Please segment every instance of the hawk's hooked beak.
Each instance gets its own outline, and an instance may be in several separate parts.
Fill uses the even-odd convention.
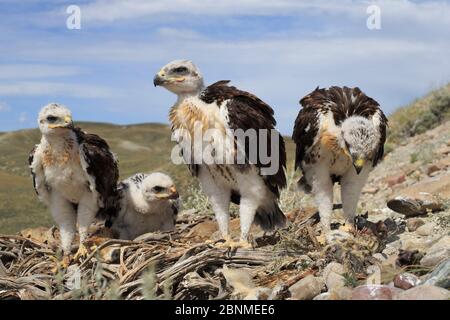
[[[169,195],[169,199],[177,199],[179,198],[179,194],[174,186],[172,186],[169,190],[170,194]]]
[[[164,85],[167,81],[164,77],[165,77],[165,73],[161,70],[162,71],[159,71],[157,75],[155,75],[153,82],[155,87]]]
[[[169,188],[169,192],[167,193],[157,195],[158,198],[164,200],[168,199],[173,200],[174,200],[179,198],[179,194],[174,186],[173,186]]]
[[[353,163],[355,169],[358,175],[359,175],[363,168],[365,164],[365,160],[363,159],[356,159]]]
[[[72,128],[73,126],[73,121],[71,117],[70,116],[66,116],[64,119],[64,123],[60,124],[51,124],[48,126],[50,129],[61,128]]]

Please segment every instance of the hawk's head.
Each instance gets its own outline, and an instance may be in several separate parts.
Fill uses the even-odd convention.
[[[151,202],[161,200],[176,199],[180,197],[177,191],[171,178],[163,173],[152,173],[143,180],[141,190],[144,198],[147,202]]]
[[[353,116],[345,120],[342,124],[341,131],[342,129],[342,135],[356,171],[359,174],[367,162],[368,161],[372,161],[380,141],[380,134],[371,121],[365,118],[357,116]]]
[[[51,103],[42,108],[39,114],[38,119],[38,124],[41,131],[43,135],[51,135],[64,134],[67,129],[72,129],[73,127],[72,115],[70,110],[64,106],[55,103]]]
[[[204,86],[203,79],[199,69],[189,60],[175,60],[162,67],[160,71],[154,76],[154,86],[161,86],[178,95],[189,94],[195,94],[202,90]]]

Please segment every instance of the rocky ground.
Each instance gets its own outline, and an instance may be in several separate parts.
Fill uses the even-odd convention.
[[[169,234],[147,234],[133,241],[105,239],[101,229],[94,229],[92,252],[85,260],[73,262],[67,270],[57,269],[59,239],[57,229],[31,229],[14,236],[0,236],[0,298],[11,299],[286,299],[303,300],[450,299],[450,275],[450,123],[446,123],[421,135],[408,139],[389,153],[381,164],[374,170],[363,192],[357,222],[358,230],[350,232],[340,225],[339,210],[336,210],[334,230],[326,243],[321,242],[317,225],[318,219],[311,197],[288,191],[282,197],[284,203],[294,198],[302,200],[287,213],[290,223],[286,229],[269,236],[257,228],[253,229],[254,249],[227,250],[217,248],[207,241],[218,239],[217,227],[210,214],[188,210],[181,213],[176,232]],[[232,219],[232,235],[237,238],[239,230],[239,219]]]

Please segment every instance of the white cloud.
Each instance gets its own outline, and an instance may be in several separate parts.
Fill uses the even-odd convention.
[[[33,79],[38,78],[61,77],[77,75],[82,73],[81,68],[73,66],[57,66],[38,64],[0,64],[0,79]]]
[[[449,23],[448,11],[449,7],[448,3],[441,1],[426,1],[418,3],[407,0],[382,0],[378,1],[364,0],[267,0],[238,0],[234,1],[226,0],[160,0],[156,1],[140,0],[98,0],[82,6],[83,19],[88,21],[107,22],[130,19],[145,18],[158,18],[162,15],[172,16],[177,14],[184,15],[236,16],[249,15],[280,15],[315,14],[346,15],[362,19],[366,14],[365,10],[369,5],[374,4],[381,6],[383,13],[393,12],[398,18],[419,21],[435,21],[442,20]]]
[[[111,88],[91,85],[87,85],[67,83],[47,82],[17,82],[10,84],[0,84],[0,95],[11,96],[36,96],[57,95],[81,98],[113,98],[118,96],[118,92]]]
[[[3,102],[0,101],[0,112],[7,112],[11,111],[11,108],[7,103]]]

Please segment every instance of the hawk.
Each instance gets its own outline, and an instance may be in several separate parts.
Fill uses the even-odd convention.
[[[88,134],[73,125],[71,111],[64,106],[53,103],[44,107],[39,114],[38,123],[42,136],[40,143],[33,149],[29,157],[29,163],[33,179],[34,188],[40,200],[49,208],[54,219],[60,230],[62,248],[64,255],[63,263],[66,267],[70,261],[71,245],[78,225],[80,243],[75,259],[85,256],[87,252],[84,243],[88,235],[88,229],[96,217],[109,220],[118,211],[118,199],[117,186],[119,175],[117,160],[104,140],[95,134]]]
[[[192,62],[185,60],[176,60],[164,66],[154,78],[154,85],[163,87],[179,96],[169,114],[174,135],[179,144],[184,140],[195,139],[195,126],[200,123],[203,130],[214,129],[217,135],[207,141],[217,150],[225,150],[226,154],[232,154],[235,159],[241,156],[245,161],[214,161],[194,161],[185,154],[193,154],[194,158],[199,155],[197,149],[185,146],[181,148],[185,159],[189,160],[188,164],[191,173],[199,179],[203,191],[208,197],[216,217],[220,231],[225,241],[222,247],[251,248],[248,238],[251,226],[254,221],[265,230],[270,231],[285,225],[286,219],[278,204],[281,189],[286,186],[285,168],[286,164],[285,144],[283,138],[275,129],[274,111],[270,106],[254,95],[229,85],[229,81],[219,81],[205,88],[202,73]],[[230,201],[240,205],[241,236],[239,242],[233,241],[229,235],[229,211]],[[242,142],[242,139],[232,140],[232,143],[221,143],[229,138],[229,133],[238,130],[245,132],[270,132],[274,137],[259,135],[253,140]],[[275,150],[267,163],[258,151],[256,155],[251,152],[255,145],[267,150]],[[276,168],[273,173],[263,171],[272,165]]]
[[[147,174],[139,173],[121,182],[119,186],[121,201],[120,211],[114,219],[112,223],[112,229],[119,234],[119,239],[132,240],[143,234],[158,231],[173,231],[175,227],[176,218],[180,209],[180,198],[172,180],[168,175],[158,172]]]
[[[327,89],[317,89],[300,100],[302,107],[295,122],[293,137],[296,147],[295,167],[301,169],[303,176],[298,183],[307,192],[312,192],[319,210],[324,233],[330,230],[330,223],[333,207],[333,184],[339,182],[341,186],[341,196],[344,215],[349,225],[353,226],[356,209],[361,191],[367,180],[370,172],[383,158],[386,135],[387,119],[376,101],[366,95],[358,88],[339,87],[335,86]]]

